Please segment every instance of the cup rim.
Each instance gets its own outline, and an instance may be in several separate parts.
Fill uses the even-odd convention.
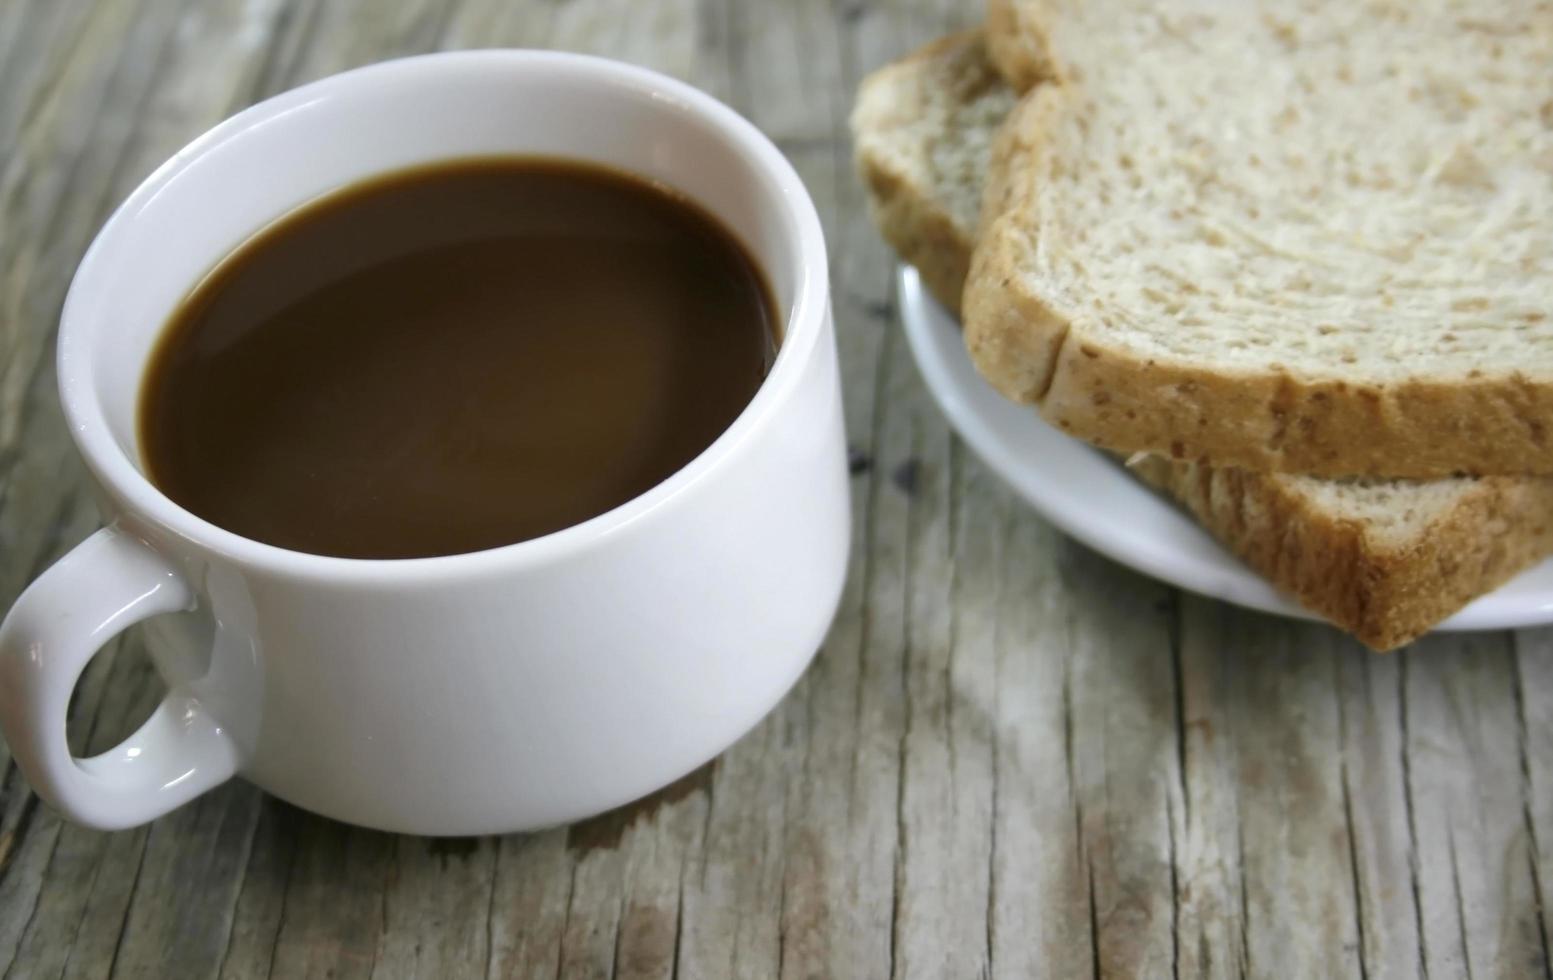
[[[57,358],[61,403],[74,440],[91,473],[117,498],[130,521],[148,521],[161,530],[238,563],[295,576],[384,580],[541,563],[597,545],[680,497],[705,480],[778,411],[794,389],[821,336],[829,300],[826,246],[814,203],[789,161],[759,129],[731,108],[697,88],[653,70],[597,56],[529,49],[487,49],[425,54],[379,62],[326,77],[268,98],[227,118],[191,141],[148,176],[114,211],[87,249],[70,285],[62,311]],[[392,79],[432,79],[450,74],[515,69],[537,69],[553,80],[601,81],[623,96],[648,95],[655,103],[703,119],[746,155],[758,177],[769,183],[797,252],[797,281],[777,356],[755,395],[723,433],[686,465],[644,493],[604,513],[546,535],[476,552],[402,559],[368,559],[321,555],[281,548],[230,532],[183,508],[155,487],[114,438],[95,387],[83,307],[106,267],[116,260],[115,243],[130,219],[181,172],[218,145],[322,97],[367,88]]]

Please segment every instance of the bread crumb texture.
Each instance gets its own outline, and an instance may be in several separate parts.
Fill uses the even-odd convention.
[[[968,313],[972,351],[989,379],[1016,399],[1042,402],[1055,387],[1071,429],[1116,449],[1166,451],[1179,438],[1187,454],[1330,475],[1371,457],[1356,473],[1439,475],[1454,471],[1545,472],[1553,467],[1543,429],[1553,421],[1553,4],[1521,0],[1243,3],[1184,0],[1159,5],[1120,0],[1038,0],[1016,4],[1022,23],[1039,23],[1053,85],[1040,85],[1019,109],[994,164],[1007,184],[971,278],[989,299]],[[1064,340],[1084,340],[1101,370],[1076,365],[1108,387],[1122,387],[1142,372],[1211,384],[1192,408],[1251,411],[1245,426],[1194,433],[1189,412],[1150,432],[1103,421],[1062,371]],[[1428,439],[1417,426],[1452,413],[1467,415],[1440,454],[1411,461],[1404,454]],[[1006,335],[1031,329],[1019,307],[1040,307],[1035,329],[1061,334],[1035,342]],[[1352,446],[1367,415],[1374,418],[1373,453]],[[1334,414],[1307,397],[1318,387],[1338,403]],[[1274,428],[1321,412],[1299,433]]]
[[[918,269],[929,288],[946,307],[957,311],[969,264],[994,135],[1016,102],[1016,96],[992,67],[980,30],[944,37],[911,56],[877,70],[862,83],[851,121],[858,169],[869,192],[870,213],[887,241]]]

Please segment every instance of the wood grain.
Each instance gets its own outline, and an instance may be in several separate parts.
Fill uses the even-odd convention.
[[[1291,977],[1549,977],[1547,887],[1553,883],[1553,631],[1432,637],[1399,654],[1376,658],[1326,627],[1275,620],[1178,593],[1074,546],[1022,506],[954,437],[924,391],[894,319],[891,257],[869,225],[851,167],[845,116],[863,73],[980,14],[955,0],[664,0],[6,0],[0,3],[0,587],[0,605],[95,526],[90,494],[56,406],[52,335],[72,268],[113,206],[160,161],[214,121],[264,96],[356,64],[443,47],[534,46],[589,51],[654,66],[706,88],[752,118],[789,154],[819,205],[829,244],[853,463],[854,549],[842,610],[813,667],[768,720],[714,763],[649,799],[572,827],[530,835],[462,841],[397,837],[329,823],[234,782],[144,829],[105,835],[65,825],[31,794],[0,745],[0,972],[6,977]],[[110,746],[147,715],[161,688],[134,638],[94,660],[71,705],[70,741],[83,754]]]

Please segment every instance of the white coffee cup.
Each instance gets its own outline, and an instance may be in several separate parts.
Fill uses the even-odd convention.
[[[755,724],[796,681],[821,642],[840,595],[850,534],[840,393],[822,233],[811,199],[781,153],[747,121],[703,93],[650,71],[574,54],[487,50],[406,58],[334,76],[253,106],[194,141],[142,184],[110,219],[83,260],[66,300],[59,339],[60,394],[73,437],[100,489],[107,524],[26,589],[0,628],[0,723],[16,760],[39,794],[75,822],[114,829],[150,820],[236,775],[308,810],[369,827],[426,834],[474,834],[534,828],[580,818],[648,793],[706,762]],[[370,175],[435,160],[513,154],[565,157],[614,165],[682,190],[723,219],[770,277],[785,328],[774,367],[746,410],[706,451],[659,486],[613,511],[542,538],[474,554],[398,561],[349,560],[291,552],[236,536],[180,508],[150,484],[140,468],[134,412],[145,361],[171,310],[208,269],[254,232],[301,203]],[[66,706],[81,670],[106,640],[143,619],[150,653],[170,692],[146,725],[112,751],[73,759],[65,739]]]

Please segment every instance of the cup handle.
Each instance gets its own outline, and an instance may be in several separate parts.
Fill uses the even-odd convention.
[[[149,719],[133,734],[113,749],[91,758],[73,758],[66,740],[66,716],[75,683],[92,657],[107,641],[133,624],[154,615],[191,609],[195,595],[180,572],[142,541],[112,526],[97,531],[44,573],[22,593],[0,627],[0,725],[15,760],[38,794],[72,821],[107,831],[143,824],[231,778],[240,762],[236,745],[197,699],[185,691],[171,690]]]

